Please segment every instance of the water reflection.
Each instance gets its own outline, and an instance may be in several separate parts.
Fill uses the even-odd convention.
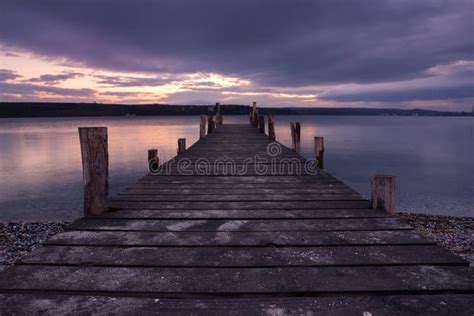
[[[313,136],[325,136],[325,166],[328,171],[364,194],[368,194],[370,174],[379,173],[395,174],[398,178],[398,209],[438,214],[473,215],[472,205],[474,205],[473,126],[473,118],[400,117],[276,116],[276,138],[285,145],[290,146],[289,120],[300,121],[302,125],[302,155],[312,157]],[[110,171],[111,194],[128,185],[144,174],[147,169],[146,160],[148,148],[158,148],[166,161],[176,154],[177,138],[186,137],[188,146],[198,139],[199,117],[121,117],[116,118],[0,119],[0,220],[5,221],[17,219],[36,220],[70,220],[81,216],[82,194],[81,162],[77,128],[81,126],[107,126],[109,137]],[[226,116],[225,123],[247,123],[248,116]]]

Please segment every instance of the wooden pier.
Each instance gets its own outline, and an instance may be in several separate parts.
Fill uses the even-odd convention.
[[[298,154],[299,144],[292,150],[273,141],[275,128],[271,127],[270,138],[262,132],[262,118],[255,119],[251,114],[252,124],[208,126],[211,133],[205,136],[206,118],[201,116],[200,140],[187,149],[185,141],[180,140],[178,156],[162,166],[158,175],[148,174],[116,196],[107,200],[108,208],[90,213],[96,214],[78,220],[0,275],[0,310],[1,314],[174,314],[263,314],[272,315],[303,314],[366,315],[427,314],[473,315],[474,310],[474,272],[465,261],[415,233],[411,227],[382,208],[392,206],[386,191],[375,189],[381,195],[373,202],[384,205],[374,210],[372,202]],[[322,161],[324,146],[319,136],[315,143],[315,155]],[[300,125],[293,124],[291,128],[298,143]],[[89,165],[94,170],[104,170],[94,164],[101,164],[99,159]],[[103,208],[104,203],[95,199],[93,204]],[[92,152],[107,158],[102,149]],[[158,155],[152,150],[150,160]],[[391,186],[381,182],[385,190]]]

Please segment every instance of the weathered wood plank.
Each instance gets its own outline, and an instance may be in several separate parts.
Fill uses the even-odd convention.
[[[243,201],[307,201],[356,201],[367,200],[358,194],[349,193],[335,194],[314,193],[296,194],[287,195],[283,192],[279,194],[261,194],[249,195],[219,194],[186,194],[182,195],[170,194],[166,195],[154,194],[140,194],[136,195],[132,194],[122,194],[108,200],[111,201],[126,201],[157,202],[180,201],[191,201],[195,202],[202,201]]]
[[[464,267],[440,266],[393,266],[349,267],[261,268],[170,268],[86,267],[27,265],[17,265],[0,274],[0,290],[25,290],[30,289],[52,291],[82,291],[90,293],[125,293],[214,294],[235,294],[246,293],[250,294],[269,293],[292,295],[304,294],[319,295],[326,293],[362,293],[367,294],[390,293],[394,294],[411,293],[457,293],[474,293],[474,270]]]
[[[241,176],[237,177],[233,176],[215,176],[211,177],[199,176],[189,176],[183,177],[171,175],[170,176],[164,175],[149,175],[140,179],[138,182],[151,184],[156,183],[191,183],[195,184],[210,183],[222,184],[229,183],[235,184],[242,183],[266,183],[264,184],[275,183],[281,184],[283,183],[314,184],[324,183],[327,184],[343,184],[343,182],[332,177],[312,176]]]
[[[242,189],[248,192],[254,190],[261,190],[263,189],[283,191],[296,188],[300,189],[300,187],[291,183],[208,183],[205,187],[182,181],[179,183],[137,183],[130,186],[122,192],[125,192],[130,189],[143,189],[147,190],[162,189],[176,190],[183,189],[192,189],[207,190],[221,191],[221,189],[229,190],[234,189]],[[343,190],[341,189],[351,190],[351,192],[356,192],[344,184],[322,183],[312,183],[308,184],[304,184],[304,189],[315,191],[326,190]]]
[[[22,258],[17,264],[36,264],[112,266],[191,267],[273,267],[296,266],[354,266],[403,265],[468,265],[467,262],[440,247],[431,245],[404,245],[399,246],[311,247],[283,247],[279,248],[269,247],[131,247],[86,247],[58,246],[42,247],[33,253]]]
[[[379,316],[390,316],[399,314],[408,315],[445,315],[472,316],[473,309],[469,307],[474,299],[474,294],[426,295],[414,295],[342,296],[299,298],[264,298],[205,298],[197,299],[183,298],[179,299],[162,297],[117,297],[107,296],[73,295],[24,294],[20,295],[4,294],[0,296],[0,306],[5,315],[28,315],[37,314],[38,310],[45,311],[52,315],[60,315],[66,312],[71,315],[106,315],[110,314],[119,315],[207,315],[211,314],[220,315],[338,315],[363,315],[368,313]]]
[[[237,202],[202,202],[184,201],[182,202],[176,201],[164,203],[156,202],[146,202],[136,201],[132,202],[120,201],[110,201],[109,206],[112,209],[160,209],[164,210],[171,209],[194,209],[198,210],[205,209],[211,210],[222,209],[290,209],[329,209],[366,208],[370,207],[370,201],[363,200],[359,201],[265,201],[261,202],[257,201],[251,201],[247,202],[243,201]]]
[[[160,219],[252,219],[286,219],[297,218],[301,219],[332,218],[336,219],[341,218],[380,218],[391,217],[387,213],[379,210],[361,209],[346,209],[294,210],[236,210],[231,209],[227,210],[169,210],[165,211],[161,210],[121,210],[104,213],[95,218],[112,218],[137,219],[141,218]]]
[[[264,187],[258,188],[247,186],[247,188],[238,188],[230,187],[221,193],[228,195],[243,195],[247,196],[254,195],[271,194],[295,195],[297,196],[305,193],[310,194],[330,194],[338,195],[343,194],[355,194],[361,196],[350,188],[344,187],[322,187],[317,189],[317,192],[314,188],[302,187],[294,188],[293,186],[285,188],[284,186],[277,189]],[[151,188],[147,186],[139,188],[128,188],[119,193],[119,195],[215,195],[216,191],[214,188],[203,188],[194,186],[181,188],[169,188],[167,185],[162,188]]]
[[[253,175],[256,176],[270,176],[274,177],[287,176],[314,175],[322,171],[317,170],[310,167],[306,167],[302,164],[297,165],[291,164],[264,164],[266,165],[261,164],[255,165],[256,164],[229,165],[215,164],[206,162],[202,164],[193,165],[186,162],[179,167],[173,167],[167,170],[165,165],[160,171],[159,174],[166,175],[187,177],[192,176],[232,176],[236,177]]]
[[[412,227],[395,218],[374,218],[352,219],[303,219],[267,220],[223,220],[219,219],[213,220],[145,220],[113,219],[95,218],[93,219],[79,219],[66,227],[70,230],[115,230],[138,231],[175,232],[207,231],[208,232],[263,232],[267,231],[278,232],[290,231],[297,232],[309,231],[313,232],[320,231],[340,231],[363,230],[368,231],[379,230],[412,229]]]
[[[434,242],[426,240],[411,230],[395,230],[391,231],[353,231],[331,232],[207,232],[148,232],[92,231],[67,231],[54,236],[44,243],[50,245],[58,245],[119,246],[224,246],[266,246],[270,245],[281,246],[330,246],[353,245],[382,245],[389,244],[393,245],[410,244],[434,244]]]

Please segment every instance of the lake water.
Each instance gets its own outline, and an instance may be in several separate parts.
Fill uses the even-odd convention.
[[[460,216],[474,216],[474,142],[473,133],[474,119],[469,117],[383,117],[361,116],[276,116],[276,139],[289,147],[290,143],[289,121],[300,121],[302,126],[302,154],[306,157],[312,156],[313,136],[325,136],[325,167],[332,174],[363,194],[369,196],[371,175],[378,173],[397,175],[397,211],[403,211]],[[82,179],[80,149],[77,128],[81,126],[107,126],[109,135],[110,183],[111,195],[132,183],[147,172],[146,156],[149,148],[158,148],[167,160],[176,154],[177,138],[186,137],[188,146],[198,139],[199,116],[184,117],[59,118],[0,119],[0,221],[25,220],[31,221],[50,220],[72,220],[82,216]],[[226,116],[224,121],[229,123],[248,122],[248,116]]]

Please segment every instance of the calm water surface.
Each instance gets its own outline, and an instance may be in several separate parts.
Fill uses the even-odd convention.
[[[325,136],[325,166],[328,171],[366,196],[370,193],[370,176],[378,172],[397,175],[397,209],[401,211],[462,216],[474,216],[474,140],[473,135],[474,119],[466,117],[387,117],[341,116],[276,116],[277,139],[289,147],[290,141],[288,122],[293,119],[302,123],[302,155],[311,158],[313,135]],[[110,183],[111,195],[132,183],[147,172],[146,151],[151,148],[159,148],[166,160],[175,155],[177,138],[186,137],[188,146],[198,139],[199,117],[184,117],[62,118],[0,119],[0,221],[23,220],[72,220],[82,215],[82,180],[80,150],[77,126],[107,126],[109,135]],[[247,117],[228,116],[224,119],[230,123],[247,122]]]

